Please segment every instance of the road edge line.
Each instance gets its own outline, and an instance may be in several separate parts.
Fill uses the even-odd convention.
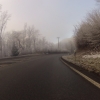
[[[100,84],[92,79],[85,75],[79,71],[72,67],[64,61],[62,57],[61,56],[61,61],[67,66],[71,69],[78,74],[91,83],[100,89]]]

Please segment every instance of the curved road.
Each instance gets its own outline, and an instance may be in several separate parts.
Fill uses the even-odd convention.
[[[100,100],[100,89],[99,89],[90,83],[73,71],[68,67],[63,64],[60,60],[61,54],[56,54],[54,55],[35,56],[30,59],[30,60],[23,62],[11,65],[7,67],[1,67],[0,70],[0,100]]]

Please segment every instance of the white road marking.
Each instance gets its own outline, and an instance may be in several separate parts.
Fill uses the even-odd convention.
[[[61,59],[62,62],[74,71],[80,75],[91,83],[100,89],[100,84],[92,79],[85,75],[79,71],[72,67]]]

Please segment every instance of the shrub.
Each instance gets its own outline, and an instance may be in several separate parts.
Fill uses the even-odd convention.
[[[94,10],[94,11],[88,14],[88,16],[87,16],[85,21],[81,21],[83,22],[79,25],[75,27],[75,38],[78,50],[86,49],[98,51],[100,50],[100,10]]]
[[[14,44],[13,43],[12,50],[12,56],[18,56],[19,55],[19,51],[17,46]]]

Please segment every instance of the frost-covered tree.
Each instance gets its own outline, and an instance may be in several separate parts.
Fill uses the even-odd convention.
[[[75,33],[74,31],[75,35],[76,42],[78,49],[89,49],[97,51],[100,50],[100,10],[98,9],[99,10],[95,10],[88,14],[88,15],[85,20],[86,21],[82,21],[80,25],[79,23],[79,25],[75,27]]]
[[[15,43],[13,43],[12,49],[11,53],[12,51],[12,55],[10,56],[18,56],[19,55],[19,51],[17,45],[16,47]]]
[[[2,11],[1,8],[1,4],[0,7],[0,52],[1,52],[0,56],[2,57],[3,45],[3,34],[5,30],[7,22],[8,22],[10,16],[7,11]]]

